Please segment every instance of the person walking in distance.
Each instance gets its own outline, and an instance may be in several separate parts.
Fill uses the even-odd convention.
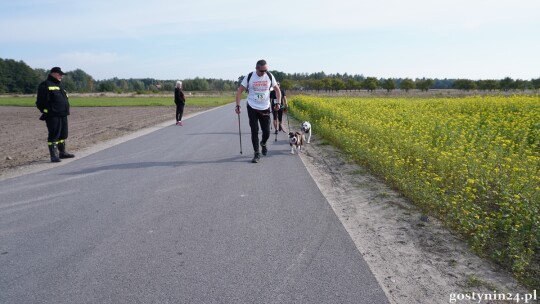
[[[267,64],[265,60],[259,60],[256,64],[256,70],[243,78],[242,82],[237,91],[236,98],[236,105],[235,112],[239,115],[241,111],[240,103],[242,94],[246,90],[248,91],[247,102],[247,110],[251,132],[251,139],[254,151],[253,163],[258,163],[260,159],[259,143],[262,149],[261,151],[263,155],[267,155],[267,141],[270,135],[270,115],[271,111],[270,96],[270,88],[275,88],[277,100],[281,101],[281,92],[273,75],[268,70]],[[259,128],[259,124],[262,131],[262,137],[260,143],[258,138]],[[280,104],[275,105],[278,108]]]
[[[176,125],[181,126],[183,125],[182,120],[183,113],[185,104],[185,95],[182,89],[182,84],[181,80],[176,82],[175,91],[175,95],[174,99],[176,106]]]
[[[51,162],[58,162],[65,158],[72,158],[76,156],[66,151],[66,140],[68,136],[68,121],[67,117],[70,113],[70,106],[67,93],[64,88],[61,82],[65,74],[60,67],[53,67],[50,72],[46,80],[39,84],[37,93],[36,106],[42,114],[40,120],[45,120],[48,131],[48,146],[50,154]]]
[[[273,112],[272,110],[273,118],[273,123],[275,131],[275,134],[278,134],[278,131],[286,132],[283,128],[282,123],[283,113],[287,111],[288,103],[287,105],[287,100],[285,92],[281,87],[279,82],[277,82],[277,86],[280,88],[281,96],[281,102],[279,102],[276,96],[276,90],[272,90],[270,93],[270,99],[273,106]],[[276,105],[281,105],[277,108]]]

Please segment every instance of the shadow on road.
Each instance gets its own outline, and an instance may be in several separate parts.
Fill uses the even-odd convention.
[[[120,164],[108,165],[92,168],[88,168],[77,171],[63,173],[63,175],[74,175],[96,173],[96,172],[114,170],[120,170],[137,169],[155,167],[179,167],[189,165],[212,164],[216,164],[234,162],[246,162],[246,156],[239,155],[233,157],[221,159],[213,160],[187,161],[149,162],[137,162]]]

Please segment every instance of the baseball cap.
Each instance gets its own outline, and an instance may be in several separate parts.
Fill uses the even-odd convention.
[[[60,67],[53,67],[50,71],[50,73],[58,73],[62,75],[63,75],[67,74],[63,72]]]

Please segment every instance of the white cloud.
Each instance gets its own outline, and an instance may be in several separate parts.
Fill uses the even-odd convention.
[[[420,75],[437,68],[431,77],[459,72],[451,62],[460,60],[460,69],[481,70],[480,58],[490,58],[501,66],[512,68],[514,48],[508,51],[507,44],[528,50],[527,64],[514,66],[515,74],[530,75],[539,69],[535,54],[540,51],[540,45],[535,39],[540,22],[536,15],[540,8],[540,1],[534,0],[455,0],[451,2],[420,0],[401,1],[393,0],[366,1],[332,0],[275,0],[271,2],[260,2],[204,0],[197,1],[157,0],[151,2],[139,0],[95,0],[91,1],[45,0],[20,0],[0,3],[0,49],[2,57],[22,59],[33,67],[47,67],[59,65],[66,69],[81,68],[99,79],[114,77],[189,77],[193,76],[214,77],[233,77],[250,70],[257,59],[266,58],[275,68],[290,72],[308,72],[315,71],[375,74],[380,70],[391,76],[412,74],[415,67]],[[400,64],[410,58],[418,63],[431,56],[437,59],[423,69],[413,64]],[[371,67],[370,62],[380,63]],[[59,49],[65,53],[55,54]],[[45,1],[54,2],[48,6]]]
[[[23,10],[23,12],[2,15],[0,27],[8,30],[0,32],[0,41],[37,41],[50,39],[39,28],[45,27],[58,28],[53,33],[65,39],[77,40],[92,39],[123,38],[142,39],[149,36],[170,34],[185,35],[195,33],[230,31],[249,31],[253,30],[270,31],[274,29],[284,33],[293,32],[342,30],[353,31],[380,28],[421,27],[429,30],[446,29],[472,29],[484,26],[505,25],[521,25],[540,24],[536,15],[540,8],[540,1],[526,0],[507,1],[497,0],[456,0],[449,2],[418,0],[403,1],[389,0],[370,1],[364,0],[357,1],[341,0],[304,0],[300,1],[278,0],[271,2],[249,2],[238,0],[226,1],[208,0],[184,2],[170,0],[142,1],[138,0],[126,1],[97,1],[57,1],[52,11],[47,5],[41,5],[43,13],[38,13],[40,4],[36,3],[37,9],[23,6],[12,8]]]
[[[109,52],[74,52],[59,53],[49,56],[43,57],[37,60],[30,60],[27,62],[30,66],[48,69],[54,66],[60,66],[64,71],[69,71],[77,69],[81,69],[93,76],[97,78],[104,73],[109,73],[110,76],[106,76],[105,78],[111,78],[117,75],[116,67],[120,66],[130,61],[129,57],[117,55],[117,53]]]
[[[86,65],[103,64],[107,64],[124,59],[116,53],[102,52],[98,52],[94,53],[90,52],[70,52],[68,53],[60,53],[54,57],[58,60],[69,63],[75,62],[82,63]]]

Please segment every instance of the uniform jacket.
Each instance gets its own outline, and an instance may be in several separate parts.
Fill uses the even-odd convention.
[[[43,113],[50,116],[66,116],[70,114],[70,107],[68,99],[67,93],[64,88],[60,81],[49,75],[47,79],[40,84],[38,88],[36,104],[37,108]]]

